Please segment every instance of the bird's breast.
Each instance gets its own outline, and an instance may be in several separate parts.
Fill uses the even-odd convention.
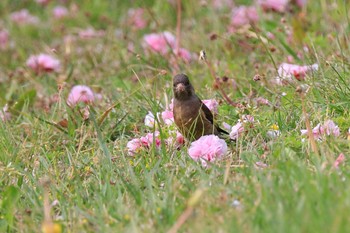
[[[174,104],[174,119],[177,125],[185,125],[189,124],[193,121],[199,116],[200,104],[193,103],[193,101],[175,101]]]

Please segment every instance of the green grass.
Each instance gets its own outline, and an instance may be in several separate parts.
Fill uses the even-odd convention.
[[[58,200],[58,204],[52,207],[50,214],[52,219],[61,226],[63,232],[167,232],[188,208],[194,208],[179,232],[347,232],[349,228],[350,190],[348,183],[350,176],[348,160],[336,170],[332,166],[338,154],[344,153],[347,159],[350,151],[347,131],[350,126],[349,38],[348,3],[340,0],[330,4],[323,0],[310,0],[302,16],[297,8],[285,14],[259,12],[260,19],[253,31],[262,36],[269,32],[275,33],[276,39],[263,44],[261,40],[238,33],[232,34],[226,33],[231,9],[216,10],[210,7],[199,6],[197,1],[183,1],[183,12],[181,46],[196,54],[204,48],[217,76],[226,76],[237,81],[237,90],[228,85],[223,88],[232,99],[245,105],[247,109],[241,110],[228,105],[217,90],[213,89],[213,81],[208,67],[196,58],[189,64],[179,61],[179,71],[169,57],[145,53],[142,47],[142,38],[146,33],[168,31],[176,34],[176,7],[163,1],[100,1],[75,1],[79,10],[73,17],[59,21],[53,20],[50,15],[55,2],[43,8],[33,1],[4,1],[0,3],[0,27],[8,29],[13,46],[0,52],[0,108],[8,103],[12,112],[12,120],[5,122],[0,121],[0,232],[40,232],[44,217],[44,189],[41,179],[48,178],[49,201]],[[230,142],[227,156],[206,169],[187,155],[188,144],[180,149],[164,145],[170,129],[160,122],[162,149],[151,148],[132,156],[128,155],[126,145],[128,141],[153,130],[144,125],[143,120],[148,111],[161,112],[172,97],[172,75],[180,71],[188,74],[199,95],[204,99],[214,98],[220,101],[218,121],[233,125],[244,113],[255,116],[255,124],[236,142]],[[295,91],[297,85],[277,86],[270,82],[277,74],[275,67],[285,61],[288,55],[293,56],[297,64],[319,64],[319,71],[309,75],[305,82],[311,87],[306,95],[305,104],[312,126],[329,119],[335,120],[341,131],[340,137],[329,137],[316,144],[320,155],[314,154],[308,141],[302,142],[301,129],[305,129],[301,98]],[[76,84],[87,84],[104,97],[90,108],[90,119],[84,122],[77,108],[71,109],[65,104],[70,88]],[[32,54],[51,53],[53,47],[56,51],[55,56],[61,61],[62,69],[58,74],[36,75],[25,66],[26,59]],[[134,31],[126,22],[127,10],[132,7],[145,7],[149,27]],[[19,26],[10,21],[9,13],[26,8],[41,19],[41,23],[33,26]],[[65,35],[77,35],[79,29],[90,27],[106,30],[106,37],[87,40],[77,40],[67,44],[62,40]],[[249,96],[252,92],[269,100],[273,106],[255,107]],[[282,135],[274,139],[267,138],[266,133],[274,123],[278,126]],[[58,93],[58,85],[65,84],[58,103],[49,103],[50,97]],[[68,127],[61,130],[51,124],[68,118]],[[100,125],[100,117],[113,104],[117,105]],[[288,42],[285,27],[294,30],[295,38]],[[254,165],[260,160],[269,166],[260,170]],[[131,41],[134,45],[135,54],[129,53],[126,48]],[[253,81],[255,73],[263,77],[258,83]],[[209,40],[212,33],[220,36],[215,40]],[[116,37],[117,28],[124,34]],[[308,46],[309,52],[304,52],[303,46]],[[249,5],[252,1],[239,1]],[[72,6],[73,1],[68,1],[67,6]],[[295,57],[302,52],[303,58]]]

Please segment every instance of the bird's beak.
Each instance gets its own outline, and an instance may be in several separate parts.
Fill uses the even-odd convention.
[[[176,88],[176,92],[181,92],[185,91],[185,85],[182,83],[178,83],[180,84],[177,84]]]

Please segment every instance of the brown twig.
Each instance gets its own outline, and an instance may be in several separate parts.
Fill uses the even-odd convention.
[[[52,222],[52,220],[50,214],[50,210],[51,208],[49,202],[49,188],[50,180],[46,177],[44,178],[43,178],[41,182],[42,182],[43,188],[43,196],[44,214],[44,221],[47,222]]]
[[[61,233],[62,231],[61,226],[58,224],[53,222],[52,218],[50,214],[51,208],[51,206],[49,202],[49,190],[50,180],[46,177],[41,180],[41,181],[43,188],[43,195],[44,215],[44,219],[42,223],[41,229],[43,233]]]
[[[176,222],[168,232],[169,233],[176,233],[180,228],[186,221],[189,218],[193,211],[193,207],[187,207],[186,209],[181,215]]]
[[[304,96],[304,94],[301,94],[302,110],[304,117],[306,128],[307,128],[308,136],[311,146],[312,152],[316,154],[317,155],[319,155],[317,146],[315,140],[308,117],[305,105]]]
[[[177,0],[177,18],[176,35],[176,45],[175,50],[176,56],[179,56],[179,51],[181,43],[181,17],[182,13],[181,4],[181,0]]]
[[[190,198],[188,202],[187,208],[185,210],[180,216],[175,223],[168,232],[169,233],[176,233],[187,220],[191,215],[194,209],[194,207],[198,202],[200,199],[200,198],[204,192],[204,190],[202,189],[197,189]]]

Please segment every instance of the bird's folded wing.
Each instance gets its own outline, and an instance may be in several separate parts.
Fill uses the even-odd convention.
[[[229,133],[219,127],[217,124],[214,124],[214,118],[212,113],[206,105],[198,98],[201,104],[201,110],[204,114],[205,118],[210,121],[213,125],[215,125],[216,128],[219,133],[227,134]]]

